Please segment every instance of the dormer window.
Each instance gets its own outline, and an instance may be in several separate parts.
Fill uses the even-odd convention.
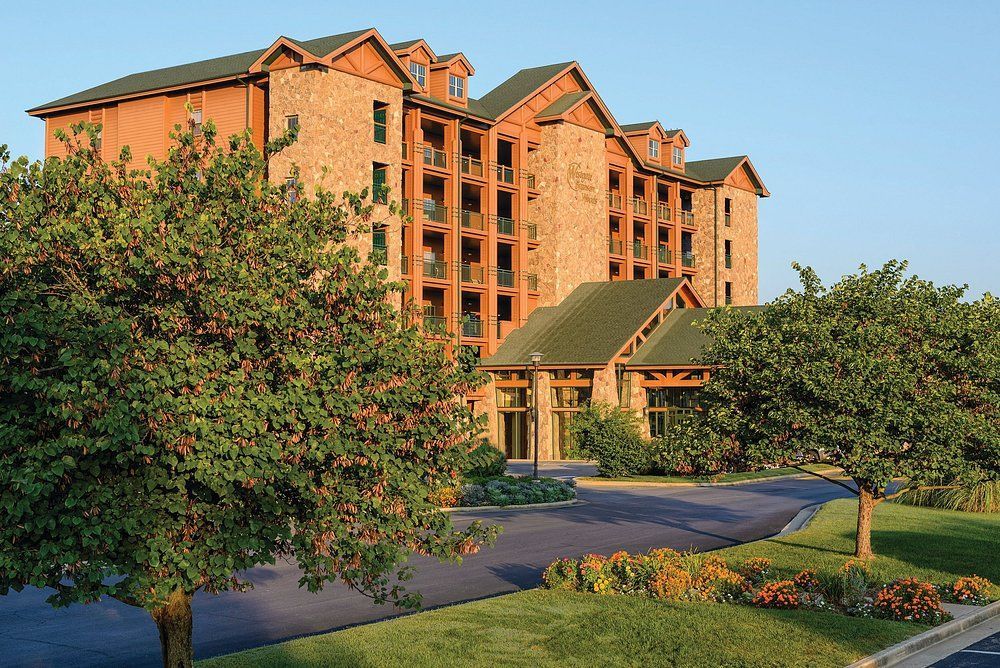
[[[465,98],[465,78],[450,74],[449,74],[449,95],[454,98],[463,99]]]
[[[679,147],[673,147],[673,165],[683,165],[683,149]]]
[[[659,153],[660,145],[658,140],[652,138],[648,140],[648,154],[650,158],[657,159],[659,158]]]
[[[426,87],[426,66],[422,64],[414,62],[411,62],[409,66],[410,73],[421,87]]]

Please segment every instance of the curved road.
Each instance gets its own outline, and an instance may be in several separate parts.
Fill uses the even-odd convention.
[[[653,547],[713,549],[775,534],[803,507],[847,495],[843,489],[817,479],[789,479],[730,487],[580,487],[581,504],[558,509],[524,512],[500,511],[455,515],[458,524],[480,518],[505,527],[495,547],[466,558],[462,566],[446,565],[425,557],[412,560],[419,572],[407,587],[423,593],[425,608],[503,593],[538,585],[541,570],[555,558],[593,552],[608,554],[616,550],[643,551]],[[110,599],[94,605],[55,610],[44,603],[45,592],[35,589],[0,597],[0,664],[7,666],[157,666],[160,661],[156,629],[147,613]],[[196,655],[203,658],[395,615],[392,607],[372,605],[370,601],[336,584],[315,595],[297,587],[298,569],[291,563],[253,570],[254,590],[244,594],[196,595],[194,605]]]

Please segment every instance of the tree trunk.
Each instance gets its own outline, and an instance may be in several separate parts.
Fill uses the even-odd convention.
[[[876,503],[871,485],[865,482],[858,481],[858,509],[855,557],[863,559],[869,559],[873,557],[871,545],[871,525],[872,513]]]
[[[162,658],[164,668],[192,668],[193,662],[191,595],[179,590],[171,594],[165,605],[152,611],[151,614],[158,628],[161,646]]]

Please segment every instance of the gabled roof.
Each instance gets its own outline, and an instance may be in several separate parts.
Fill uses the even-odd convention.
[[[625,134],[631,134],[633,133],[647,131],[658,123],[658,121],[647,121],[639,123],[623,124],[619,126]]]
[[[576,91],[578,92],[566,93],[557,99],[536,114],[536,119],[555,117],[562,115],[576,106],[580,102],[590,96],[590,93],[586,91]]]
[[[479,101],[494,117],[498,117],[536,91],[548,81],[575,64],[575,60],[568,62],[523,69],[519,71],[489,92],[482,96]]]
[[[371,31],[375,31],[374,27],[365,29],[309,40],[301,41],[288,38],[293,42],[304,48],[317,57],[322,58],[344,46],[365,34]]]
[[[564,365],[605,366],[617,356],[687,280],[678,278],[582,283],[556,307],[536,308],[524,325],[510,334],[494,355],[480,362],[484,368],[525,365],[532,352],[542,352],[542,366]]]
[[[709,308],[673,309],[627,362],[627,367],[661,367],[698,365],[703,348],[710,339],[698,325],[713,309]],[[761,305],[747,307],[726,307],[749,311],[761,309]]]
[[[414,39],[390,44],[390,48],[391,48],[395,51],[405,51],[419,43],[420,42],[425,40],[421,38]]]
[[[685,170],[689,176],[706,183],[719,182],[726,180],[735,170],[741,167],[745,170],[747,176],[754,184],[758,195],[765,197],[770,195],[748,157],[747,155],[694,161],[686,161]]]

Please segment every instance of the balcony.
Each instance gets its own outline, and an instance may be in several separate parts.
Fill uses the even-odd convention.
[[[538,241],[538,233],[537,224],[533,223],[523,223],[522,226],[525,231],[527,238],[532,241]]]
[[[681,253],[681,262],[682,266],[688,268],[692,268],[696,267],[696,261],[694,253],[689,251],[685,251]]]
[[[497,282],[497,286],[502,287],[513,288],[515,284],[515,271],[507,269],[496,268]]]
[[[462,263],[461,268],[461,281],[464,283],[480,285],[484,284],[484,270],[482,265]]]
[[[516,224],[513,219],[501,216],[495,216],[494,218],[497,226],[497,233],[503,235],[514,236],[516,233]]]
[[[724,254],[725,268],[730,269],[732,268],[732,255],[729,253]]]
[[[645,216],[648,215],[648,203],[644,198],[632,197],[630,201],[633,214]]]
[[[485,229],[485,218],[483,213],[463,210],[461,212],[461,226],[467,229],[480,230],[480,231]]]
[[[482,177],[484,173],[482,161],[472,157],[463,155],[461,158],[461,173],[473,176]]]
[[[448,224],[448,208],[442,204],[429,200],[424,200],[422,208],[424,220],[437,223],[444,224]]]
[[[498,164],[495,168],[498,182],[510,184],[515,184],[515,173],[513,167]]]
[[[657,250],[657,259],[659,263],[664,264],[672,264],[672,251],[668,247],[660,245]]]
[[[658,220],[665,221],[672,221],[672,215],[671,208],[667,204],[662,202],[658,202],[656,206],[656,216]]]
[[[619,239],[609,239],[609,253],[613,255],[623,255],[623,241]]]
[[[373,232],[373,247],[371,255],[371,261],[375,264],[383,266],[388,265],[388,256],[386,234],[384,230],[377,230]]]
[[[447,334],[447,321],[446,317],[439,315],[430,315],[425,312],[423,316],[423,327],[426,332],[433,334],[442,335]]]
[[[622,210],[622,197],[619,193],[608,191],[608,206],[613,209]]]
[[[682,224],[693,226],[695,225],[695,219],[694,212],[690,210],[680,210],[680,220]]]
[[[422,146],[423,156],[423,164],[442,169],[447,169],[448,164],[447,153],[432,146]]]
[[[537,274],[528,272],[524,272],[524,277],[527,283],[528,289],[531,291],[538,291],[538,278]]]
[[[462,322],[462,337],[480,338],[483,337],[483,321],[477,316],[472,316]]]
[[[648,247],[639,240],[637,240],[632,242],[632,254],[635,259],[647,260],[649,256]]]
[[[528,172],[524,172],[524,176],[526,184],[529,189],[536,190],[536,178],[534,174]]]
[[[408,159],[409,155],[408,156],[409,151],[407,142],[403,141],[402,144],[401,156],[404,160]]]
[[[423,260],[423,276],[430,278],[445,280],[448,276],[448,266],[446,262],[442,261],[437,261]]]
[[[400,262],[400,270],[402,275],[407,275],[409,272],[409,256],[403,255]]]

